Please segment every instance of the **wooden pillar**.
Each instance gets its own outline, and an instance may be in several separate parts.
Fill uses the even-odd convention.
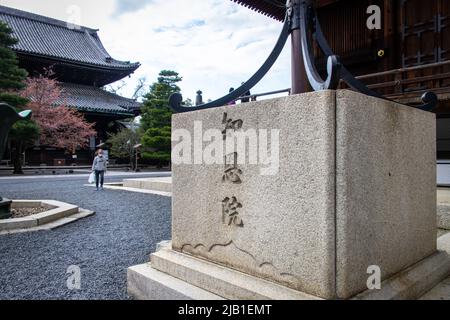
[[[301,42],[301,37],[299,15],[299,4],[301,0],[293,0],[295,10],[297,10],[297,14],[294,14],[294,18],[299,19],[293,23],[293,29],[291,32],[292,56],[291,61],[291,78],[292,83],[291,94],[298,94],[308,92],[310,91],[306,73],[305,68],[302,51]]]

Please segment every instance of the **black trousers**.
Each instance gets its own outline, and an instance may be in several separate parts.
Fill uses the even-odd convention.
[[[104,179],[105,171],[97,171],[96,169],[95,173],[96,187],[99,188],[99,183],[101,187],[103,187],[104,181]]]

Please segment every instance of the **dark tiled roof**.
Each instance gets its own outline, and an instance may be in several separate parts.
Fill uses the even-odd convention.
[[[286,3],[286,0],[231,0],[238,3],[244,6],[254,10],[270,17],[281,21],[284,20]]]
[[[96,30],[87,27],[77,26],[71,29],[66,22],[7,7],[0,5],[0,21],[6,22],[14,32],[13,36],[19,40],[18,44],[14,46],[15,51],[23,53],[60,59],[73,62],[113,69],[130,70],[130,73],[138,68],[141,64],[120,61],[113,59],[108,53],[100,40]]]
[[[135,111],[137,111],[141,108],[141,104],[132,99],[128,99],[95,87],[76,84],[65,83],[61,83],[64,99],[59,103],[64,103],[69,106],[76,108],[80,111],[85,112],[104,113],[109,114],[128,115],[133,116]]]

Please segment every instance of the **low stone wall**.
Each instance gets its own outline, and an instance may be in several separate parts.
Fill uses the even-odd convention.
[[[133,179],[128,179],[123,181],[123,187],[127,188],[131,188],[147,190],[151,190],[163,192],[172,192],[172,178],[168,177],[169,178],[155,178]]]
[[[439,229],[450,230],[450,204],[439,204],[438,206],[437,215],[437,219],[438,227]]]
[[[77,206],[57,201],[49,200],[15,200],[12,204],[12,209],[42,207],[48,209],[48,211],[22,218],[0,220],[0,235],[4,234],[22,232],[36,231],[52,229],[75,221],[82,218],[95,214],[94,212],[81,209]]]

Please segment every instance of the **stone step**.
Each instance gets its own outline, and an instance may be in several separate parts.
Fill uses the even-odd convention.
[[[172,177],[167,177],[165,178],[155,178],[133,179],[127,179],[123,181],[123,187],[128,188],[159,191],[162,192],[172,192]]]
[[[159,245],[156,253],[151,256],[151,263],[137,266],[128,269],[128,291],[131,296],[141,300],[178,299],[207,300],[217,299],[221,297],[234,300],[320,300],[320,298],[287,288],[271,282],[184,254],[171,250],[171,242],[164,242]],[[419,298],[423,300],[450,300],[450,294],[450,263],[450,234],[438,239],[438,252],[424,260],[383,282],[381,290],[367,291],[353,298],[355,300],[413,300]]]
[[[200,259],[171,250],[171,244],[166,246],[162,246],[159,251],[151,256],[151,266],[158,271],[189,284],[230,300],[320,300],[319,298],[258,278]]]
[[[156,270],[149,264],[142,264],[128,269],[127,274],[128,291],[129,295],[139,300],[220,300],[224,299],[207,291],[194,286]]]
[[[450,301],[450,277],[443,281],[437,286],[429,292],[422,297],[421,300],[443,300]]]
[[[438,284],[432,289],[422,296],[421,300],[450,300],[450,278],[446,278]],[[438,240],[438,245],[439,249],[448,252],[450,255],[450,234],[445,234],[447,235],[441,236]],[[450,276],[450,272],[447,272],[447,277]]]

